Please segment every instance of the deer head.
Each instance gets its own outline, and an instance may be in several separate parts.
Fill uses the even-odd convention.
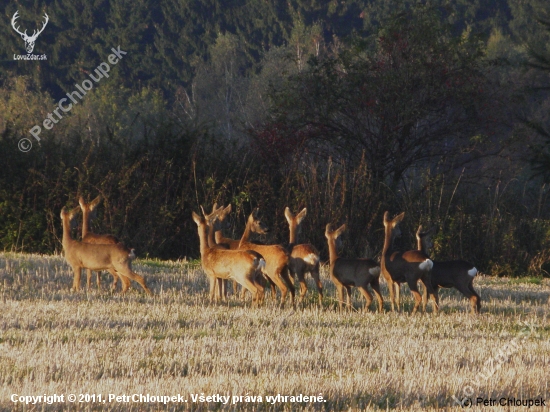
[[[48,14],[44,13],[45,20],[41,29],[39,30],[34,30],[33,35],[29,37],[26,32],[21,32],[18,27],[15,26],[16,21],[19,16],[17,10],[11,21],[12,26],[15,31],[22,37],[25,42],[25,47],[28,54],[32,53],[34,48],[35,42],[39,34],[43,31],[47,24],[49,20]]]

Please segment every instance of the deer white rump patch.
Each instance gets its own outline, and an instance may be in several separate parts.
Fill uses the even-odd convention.
[[[468,275],[472,277],[475,277],[478,271],[477,270],[474,266],[472,269],[468,270]]]
[[[423,270],[431,270],[433,267],[433,261],[429,260],[431,259],[426,259],[425,261],[420,263],[419,266],[420,269]]]
[[[378,276],[380,275],[381,269],[379,266],[377,266],[370,269],[369,268],[369,273],[373,275]]]
[[[313,266],[315,266],[317,265],[319,261],[319,257],[315,254],[314,253],[310,253],[303,259],[305,262]]]
[[[131,249],[129,254],[128,255],[129,259],[133,260],[134,259],[136,258],[135,249]]]

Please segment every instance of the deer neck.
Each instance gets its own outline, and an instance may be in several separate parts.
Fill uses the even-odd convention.
[[[209,249],[207,241],[208,232],[208,228],[206,224],[202,225],[202,224],[198,227],[198,231],[200,243],[200,250],[201,256],[203,256],[207,253]]]
[[[215,247],[215,246],[217,242],[216,242],[214,230],[212,226],[207,226],[208,234],[208,238],[207,236],[208,242],[208,246],[211,248]]]
[[[393,233],[391,226],[386,226],[385,229],[385,236],[383,250],[382,255],[386,255],[392,253],[393,247],[393,242],[394,238]]]
[[[83,238],[90,232],[89,229],[89,213],[87,209],[83,209],[82,211],[83,217],[82,234],[82,238]]]
[[[290,236],[289,245],[289,249],[293,250],[292,249],[296,243],[296,231],[297,229],[295,224],[290,224],[289,227]]]
[[[250,235],[251,231],[250,225],[247,222],[245,229],[241,238],[241,243],[244,243],[249,242]]]
[[[62,244],[64,249],[66,250],[69,246],[73,240],[71,237],[70,230],[71,230],[70,223],[68,217],[64,217],[62,221],[63,229],[63,233]]]
[[[329,251],[329,255],[330,265],[332,266],[334,263],[338,258],[337,252],[336,249],[336,244],[335,239],[330,239],[328,242]]]
[[[425,252],[425,247],[424,243],[423,238],[419,237],[417,237],[417,250],[424,252]]]

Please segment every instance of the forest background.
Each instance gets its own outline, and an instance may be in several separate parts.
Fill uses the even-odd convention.
[[[199,256],[196,226],[189,216],[202,205],[209,209],[214,202],[233,205],[232,238],[240,237],[247,216],[255,206],[273,229],[266,242],[285,242],[289,239],[283,209],[309,208],[300,240],[313,243],[327,259],[324,225],[348,222],[343,255],[379,257],[383,241],[382,214],[406,211],[401,247],[411,249],[418,224],[436,227],[434,258],[465,258],[486,274],[516,276],[549,276],[550,240],[550,120],[550,10],[543,0],[441,0],[419,3],[411,1],[287,1],[61,0],[21,2],[3,7],[0,45],[0,250],[51,253],[62,250],[59,212],[63,206],[76,207],[78,197],[105,197],[93,231],[115,234],[142,256],[174,259]],[[56,108],[57,102],[84,80],[118,46],[128,54],[49,131],[43,128],[39,145],[28,132]],[[14,61],[13,54],[25,54],[24,42],[9,24],[17,9],[22,30],[40,28],[44,12],[50,17],[47,26],[37,39],[34,53],[48,56],[44,61]],[[34,148],[25,154],[17,148],[21,138],[30,138]]]

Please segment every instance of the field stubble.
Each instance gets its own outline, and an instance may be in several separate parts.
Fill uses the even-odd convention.
[[[472,397],[497,398],[505,397],[550,399],[548,376],[550,369],[549,280],[520,281],[479,276],[474,283],[482,298],[482,315],[470,316],[468,303],[457,291],[441,291],[441,314],[408,315],[413,303],[408,290],[403,286],[404,313],[374,313],[374,302],[369,312],[360,311],[365,301],[356,290],[352,296],[356,312],[336,312],[335,292],[325,267],[321,273],[327,297],[323,309],[318,309],[312,281],[303,310],[279,309],[268,295],[265,306],[256,309],[233,298],[226,304],[209,304],[207,300],[208,281],[199,266],[183,262],[135,261],[134,269],[145,276],[155,296],[147,297],[136,285],[124,296],[106,291],[112,277],[103,274],[103,290],[71,292],[72,274],[62,257],[0,253],[0,410],[31,410],[33,405],[12,404],[11,394],[36,395],[57,393],[182,395],[188,399],[188,405],[134,403],[39,405],[38,410],[187,410],[225,409],[284,410],[296,409],[321,410],[436,410],[459,407],[451,397],[464,398],[464,387],[474,388]],[[190,394],[262,395],[264,403],[219,404],[192,403]],[[326,403],[265,403],[265,395],[322,395]],[[529,334],[523,336],[517,349],[499,363],[493,362],[500,350],[508,348],[526,327],[529,323]],[[386,301],[388,294],[384,283],[382,291]]]

